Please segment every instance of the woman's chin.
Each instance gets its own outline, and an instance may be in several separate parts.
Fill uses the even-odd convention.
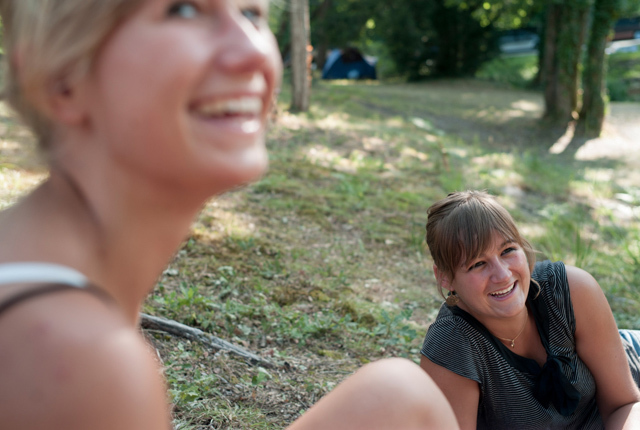
[[[244,186],[259,180],[265,175],[268,169],[268,158],[265,151],[263,157],[254,156],[249,159],[244,159],[236,165],[228,168],[222,167],[212,172],[212,178],[211,183],[214,187],[213,194],[219,194],[238,187]]]

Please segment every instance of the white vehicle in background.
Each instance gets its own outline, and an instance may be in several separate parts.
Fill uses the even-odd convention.
[[[535,33],[529,30],[522,29],[506,30],[498,39],[498,45],[502,54],[510,54],[530,52],[537,50],[540,42],[540,37]]]

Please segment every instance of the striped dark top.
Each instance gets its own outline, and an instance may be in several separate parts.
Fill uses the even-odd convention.
[[[540,296],[534,298],[539,289],[532,283],[527,300],[549,359],[542,369],[534,360],[515,354],[470,315],[457,307],[443,305],[436,319],[427,332],[421,353],[433,362],[480,384],[480,394],[477,429],[506,429],[532,430],[555,429],[577,429],[584,430],[604,428],[595,399],[595,379],[575,351],[575,322],[564,263],[547,261],[536,264],[532,277],[538,281],[541,287]],[[640,385],[639,357],[629,346],[627,351],[635,380]]]

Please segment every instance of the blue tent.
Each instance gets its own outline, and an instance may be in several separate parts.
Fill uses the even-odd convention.
[[[322,74],[322,79],[377,79],[375,65],[377,61],[373,58],[365,58],[356,48],[348,48],[344,50],[333,50],[329,55],[324,66]]]

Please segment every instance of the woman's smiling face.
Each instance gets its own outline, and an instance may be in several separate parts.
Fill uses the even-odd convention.
[[[279,83],[281,69],[280,54],[267,22],[268,0],[196,0],[192,1],[146,0],[138,10],[124,21],[105,42],[86,81],[89,128],[99,138],[104,155],[111,158],[119,168],[171,187],[183,188],[211,195],[258,178],[265,171],[267,163],[264,134],[268,114],[274,91]]]
[[[481,322],[486,323],[490,320],[515,316],[522,310],[525,305],[530,283],[530,271],[528,262],[524,251],[518,243],[506,239],[495,231],[492,236],[492,245],[476,258],[470,261],[462,262],[455,274],[453,282],[447,283],[445,279],[440,279],[446,288],[455,290],[460,299],[458,306],[471,314]]]

